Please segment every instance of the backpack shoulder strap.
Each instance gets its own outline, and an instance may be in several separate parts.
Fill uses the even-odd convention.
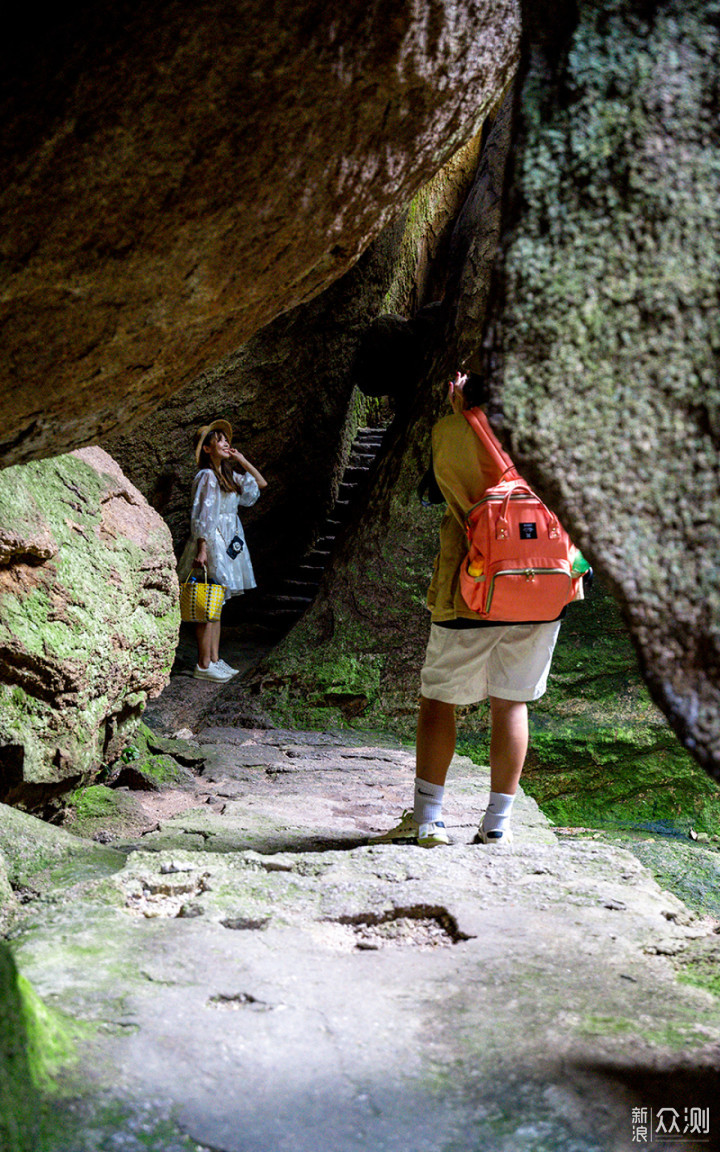
[[[462,413],[488,451],[493,460],[496,464],[501,474],[501,480],[518,477],[517,470],[511,458],[503,449],[494,433],[484,412],[479,408],[465,409]],[[507,473],[515,473],[510,478]]]

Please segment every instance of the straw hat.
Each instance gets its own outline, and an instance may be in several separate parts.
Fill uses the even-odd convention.
[[[196,464],[200,464],[201,449],[206,437],[213,431],[222,431],[231,445],[233,433],[232,427],[228,421],[222,419],[218,419],[207,425],[197,429],[194,439]]]

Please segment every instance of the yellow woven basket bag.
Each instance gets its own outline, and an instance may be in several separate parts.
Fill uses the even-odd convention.
[[[185,622],[206,623],[218,621],[220,617],[225,595],[225,587],[221,585],[207,582],[207,571],[203,569],[204,581],[202,582],[188,578],[181,587],[180,594],[181,619]]]

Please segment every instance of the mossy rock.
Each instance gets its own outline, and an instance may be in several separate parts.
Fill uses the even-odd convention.
[[[103,783],[76,790],[67,797],[64,824],[75,835],[108,843],[123,836],[135,836],[148,830],[152,825],[140,801],[127,789],[111,788]]]
[[[56,1093],[58,1077],[75,1059],[76,1045],[81,1029],[77,1024],[44,1004],[28,981],[18,973],[9,946],[0,942],[0,1149],[4,1152],[42,1152],[50,1146],[52,1124],[47,1101]]]
[[[531,707],[531,742],[522,783],[552,821],[561,825],[587,825],[597,827],[646,827],[687,832],[689,827],[712,833],[720,828],[720,788],[683,749],[662,713],[653,703],[641,677],[636,655],[617,604],[602,586],[596,585],[586,602],[570,606],[559,637],[546,695]]]
[[[17,888],[29,885],[38,887],[46,875],[51,883],[68,882],[88,876],[109,875],[123,866],[124,858],[120,853],[83,839],[65,830],[48,824],[32,816],[5,805],[0,805],[0,838],[7,876],[12,886]]]
[[[18,974],[7,945],[0,944],[0,1147],[5,1152],[36,1152],[40,1135],[39,1125],[40,1095],[31,1073],[23,998],[18,983]]]
[[[625,609],[654,698],[700,763],[720,780],[720,694],[717,674],[720,645],[720,468],[717,288],[720,236],[716,91],[719,44],[717,4],[706,0],[670,0],[662,4],[629,4],[622,0],[581,1],[567,8],[561,49],[556,8],[535,3],[524,9],[531,46],[519,100],[512,183],[508,230],[502,241],[504,272],[493,330],[500,335],[493,400],[502,410],[509,448],[520,469],[554,507],[585,554],[601,568]]]
[[[169,755],[155,755],[147,754],[123,763],[113,780],[113,787],[126,787],[132,790],[145,791],[156,791],[169,787],[193,787],[195,779],[192,772]]]
[[[31,811],[41,811],[48,796],[88,779],[101,763],[113,760],[137,725],[148,696],[157,694],[166,683],[175,648],[179,619],[177,581],[170,535],[161,518],[123,476],[115,462],[98,447],[4,471],[0,482],[3,510],[0,541],[8,571],[0,586],[0,646],[3,650],[0,695],[0,799]]]
[[[132,742],[139,752],[151,752],[157,754],[161,753],[170,756],[182,765],[199,767],[204,763],[205,755],[196,745],[176,737],[164,737],[157,734],[141,721]]]
[[[613,835],[609,838],[613,843],[629,850],[650,870],[661,887],[671,891],[690,908],[698,913],[720,919],[720,843],[704,844],[679,835],[659,835],[653,836],[638,833],[625,835]]]

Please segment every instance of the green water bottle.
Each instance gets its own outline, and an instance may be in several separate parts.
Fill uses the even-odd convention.
[[[571,567],[571,572],[573,576],[579,576],[583,575],[590,570],[590,563],[585,559],[580,550],[576,548]]]

